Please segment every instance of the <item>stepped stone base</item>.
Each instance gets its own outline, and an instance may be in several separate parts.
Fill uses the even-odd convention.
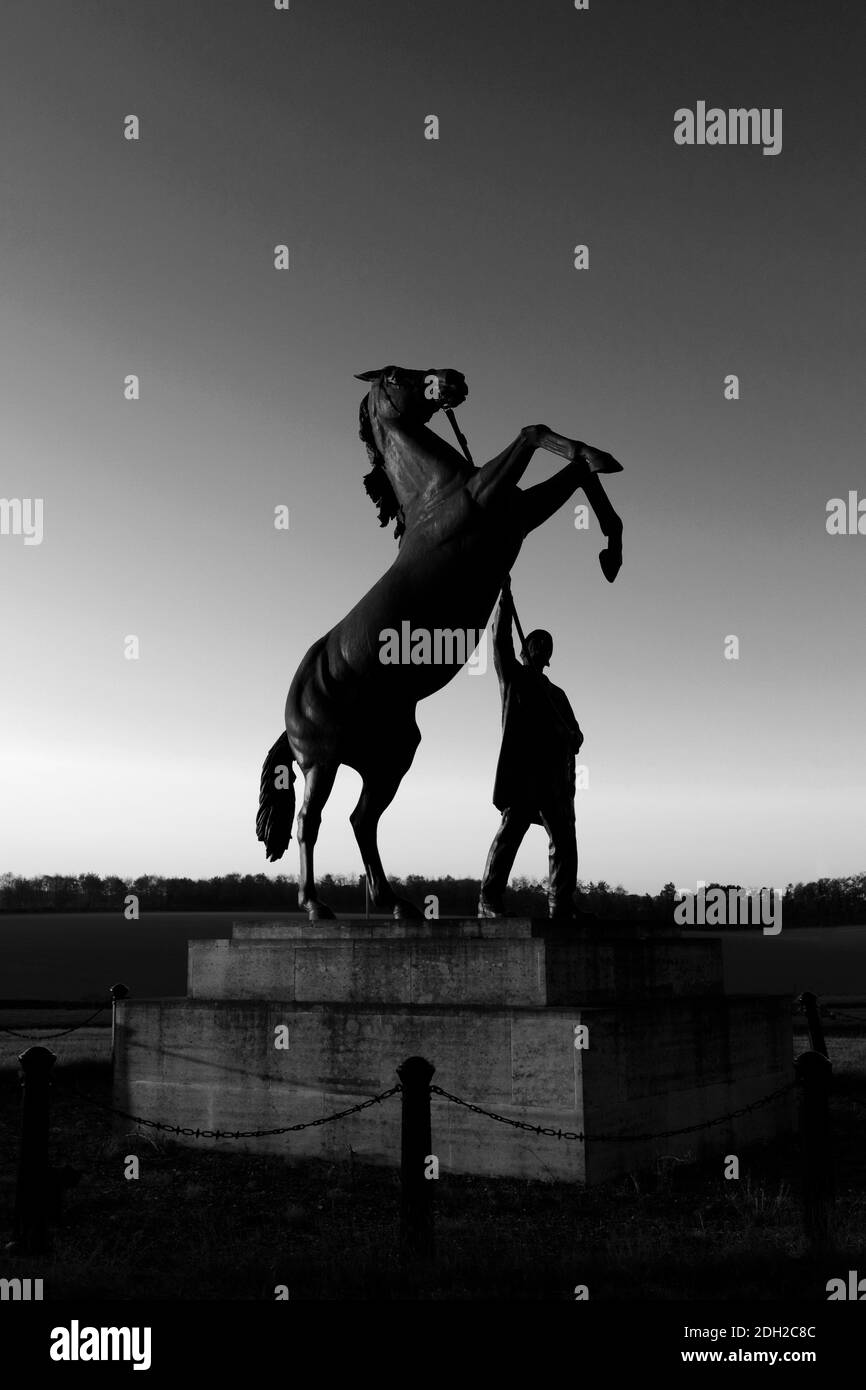
[[[721,943],[718,939],[692,940],[611,929],[552,925],[547,919],[507,918],[490,920],[468,919],[407,923],[393,921],[338,923],[237,923],[230,940],[190,942],[188,988],[190,998],[241,999],[272,997],[300,1002],[383,1002],[412,1004],[541,1006],[722,993]]]
[[[435,1065],[434,1084],[510,1119],[586,1135],[585,1142],[559,1140],[512,1128],[434,1096],[432,1130],[440,1171],[598,1182],[647,1165],[660,1155],[722,1156],[791,1129],[791,1095],[735,1120],[680,1137],[613,1141],[599,1136],[654,1134],[703,1122],[741,1108],[785,1084],[793,1077],[790,998],[723,996],[720,941],[689,941],[605,924],[576,930],[526,918],[428,922],[238,923],[230,941],[190,942],[189,999],[125,1001],[117,1006],[115,1105],[136,1115],[194,1129],[269,1129],[331,1114],[397,1084],[396,1069],[409,1055],[422,1055]],[[357,1158],[397,1166],[400,1153],[400,1101],[397,1096],[354,1116],[298,1133],[246,1142],[253,1152]],[[274,1047],[278,1025],[288,1027],[288,1049]]]

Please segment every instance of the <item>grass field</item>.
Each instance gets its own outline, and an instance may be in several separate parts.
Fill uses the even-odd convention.
[[[799,1205],[800,1163],[797,1140],[742,1156],[740,1181],[724,1181],[720,1167],[660,1159],[654,1170],[589,1191],[563,1183],[478,1179],[442,1174],[435,1188],[436,1256],[427,1262],[401,1262],[398,1241],[399,1172],[352,1163],[286,1162],[279,1158],[179,1146],[141,1131],[114,1132],[109,1114],[84,1104],[66,1089],[70,1085],[108,1101],[110,1076],[108,1032],[92,1028],[51,1044],[59,1058],[52,1098],[52,1161],[82,1170],[80,1184],[68,1194],[49,1257],[4,1260],[0,1276],[43,1277],[46,1298],[273,1300],[275,1285],[286,1284],[293,1300],[572,1300],[575,1284],[587,1284],[593,1300],[824,1299],[827,1280],[863,1266],[866,1232],[866,1026],[830,1020],[827,1026],[834,1077],[833,1115],[838,1181],[834,1252],[816,1259],[807,1251]],[[0,1229],[11,1231],[17,1129],[17,1076],[8,1051],[28,1044],[5,1037],[6,1066],[0,1071]],[[122,1175],[126,1154],[138,1155],[142,1176],[129,1182]],[[809,1046],[799,1030],[794,1054]]]
[[[0,998],[93,998],[106,997],[111,984],[121,980],[137,998],[185,995],[188,939],[230,937],[232,922],[245,916],[268,920],[297,916],[276,911],[263,913],[221,912],[143,914],[139,922],[126,922],[120,914],[5,914],[0,917]],[[777,936],[763,936],[760,931],[734,928],[723,934],[724,980],[726,992],[741,994],[768,993],[798,994],[807,989],[817,994],[866,996],[866,926],[785,929]]]

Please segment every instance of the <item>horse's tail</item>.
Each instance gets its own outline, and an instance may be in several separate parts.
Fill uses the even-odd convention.
[[[276,861],[282,857],[290,842],[295,807],[294,774],[292,767],[293,756],[287,735],[284,731],[270,750],[263,765],[260,787],[259,806],[256,823],[257,839],[264,843],[268,861]]]

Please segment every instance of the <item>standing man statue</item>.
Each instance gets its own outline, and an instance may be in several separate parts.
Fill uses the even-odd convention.
[[[575,786],[575,758],[584,740],[566,694],[543,674],[554,650],[551,634],[544,630],[534,629],[525,640],[522,665],[515,656],[511,628],[515,616],[509,579],[505,579],[493,625],[494,664],[500,685],[503,731],[492,802],[503,816],[489,853],[480,892],[478,917],[504,916],[503,897],[516,854],[530,824],[543,824],[550,841],[548,904],[551,919],[574,919],[574,896],[577,877],[577,855],[574,806]]]

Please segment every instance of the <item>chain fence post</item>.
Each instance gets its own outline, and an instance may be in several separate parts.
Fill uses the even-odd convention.
[[[48,1189],[49,1092],[56,1055],[48,1049],[38,1045],[26,1049],[18,1058],[22,1071],[21,1129],[12,1241],[7,1248],[10,1253],[23,1254],[45,1253],[49,1247],[47,1215]]]
[[[423,1057],[414,1056],[405,1060],[396,1070],[402,1086],[401,1180],[401,1208],[400,1239],[403,1253],[415,1256],[432,1256],[434,1250],[432,1180],[425,1176],[428,1158],[432,1157],[431,1102],[430,1084],[436,1068]]]
[[[829,1102],[832,1074],[832,1066],[826,1054],[813,1049],[796,1058],[795,1072],[802,1089],[800,1109],[800,1125],[803,1167],[803,1209],[805,1233],[813,1250],[819,1252],[831,1246],[835,1185],[831,1135]]]
[[[811,1047],[813,1051],[827,1058],[829,1057],[823,1027],[821,1020],[817,996],[811,992],[802,992],[798,1000],[806,1015]]]
[[[130,992],[127,986],[121,982],[110,986],[110,993],[112,1001],[111,1032],[111,1065],[113,1074],[115,1055],[117,1003],[127,998]]]

